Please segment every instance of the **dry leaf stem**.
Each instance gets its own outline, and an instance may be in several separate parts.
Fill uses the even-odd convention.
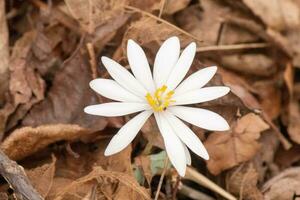
[[[161,0],[161,5],[158,17],[161,18],[163,12],[166,2],[166,0]]]
[[[246,44],[242,44],[224,45],[206,46],[197,48],[197,52],[215,51],[219,51],[234,50],[248,49],[265,48],[269,46],[267,43],[244,43]]]
[[[189,179],[207,188],[208,188],[224,197],[225,198],[229,200],[237,200],[236,197],[235,197],[216,184],[204,176],[200,173],[190,167],[188,167],[186,171],[186,175],[185,178]]]
[[[18,199],[31,200],[41,200],[43,199],[41,195],[34,189],[26,175],[24,169],[14,161],[10,160],[1,150],[0,153],[0,172],[1,174],[7,181],[14,190],[16,195]]]
[[[164,166],[163,171],[160,178],[158,186],[154,200],[157,200],[159,196],[162,185],[166,171],[167,171],[169,160],[167,156],[164,161]]]

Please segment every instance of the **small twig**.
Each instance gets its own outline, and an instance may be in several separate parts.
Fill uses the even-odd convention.
[[[92,78],[95,79],[97,78],[97,63],[94,47],[92,43],[88,43],[86,44],[88,52],[90,59],[89,61],[90,63],[92,74]]]
[[[215,51],[219,51],[234,50],[248,49],[265,48],[269,46],[267,43],[244,43],[246,44],[241,44],[225,45],[221,45],[209,46],[199,47],[197,48],[197,52]]]
[[[160,178],[158,186],[154,200],[157,200],[159,196],[160,191],[161,189],[165,174],[167,170],[169,161],[168,157],[166,156],[164,163],[164,166],[163,171]]]
[[[161,18],[163,12],[166,2],[166,0],[161,0],[161,5],[158,17]]]
[[[14,190],[16,195],[18,199],[29,200],[43,200],[42,196],[34,189],[26,175],[24,169],[14,161],[10,160],[0,149],[0,172],[1,174],[6,180]]]
[[[237,200],[236,197],[235,197],[216,184],[204,176],[200,173],[190,167],[187,167],[186,174],[185,178],[189,179],[219,194],[225,198],[229,200]]]
[[[138,12],[144,15],[154,19],[171,27],[188,36],[199,42],[203,42],[203,41],[199,39],[195,36],[178,27],[171,23],[152,14],[135,7],[129,6],[128,5],[124,7],[126,8],[133,11]]]

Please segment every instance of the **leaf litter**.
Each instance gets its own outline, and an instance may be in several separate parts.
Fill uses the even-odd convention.
[[[147,1],[135,0],[108,1],[94,0],[65,0],[51,1],[32,0],[28,1],[0,1],[0,127],[1,149],[4,153],[24,167],[31,184],[44,199],[150,199],[154,197],[159,184],[159,179],[165,169],[166,174],[159,195],[159,199],[200,199],[204,197],[217,199],[218,195],[225,196],[229,199],[247,199],[251,200],[270,199],[291,199],[300,194],[299,164],[300,132],[300,87],[299,82],[300,54],[300,2],[296,0],[259,1],[255,0],[224,1],[218,0],[151,0]],[[105,98],[96,95],[89,89],[88,82],[96,77],[109,78],[100,61],[101,55],[111,57],[127,67],[126,52],[127,39],[133,39],[144,48],[152,66],[155,54],[162,42],[170,36],[179,36],[182,48],[192,41],[197,42],[198,52],[192,67],[193,72],[206,66],[218,65],[218,73],[208,85],[225,85],[231,87],[231,93],[227,97],[199,105],[219,113],[230,122],[231,129],[225,133],[208,132],[192,126],[193,130],[206,146],[211,158],[205,162],[192,153],[192,169],[209,179],[180,178],[170,166],[164,169],[165,154],[163,141],[153,118],[145,124],[137,138],[123,152],[106,158],[103,153],[109,140],[123,124],[132,117],[106,119],[87,115],[82,111],[85,106],[106,101]],[[2,181],[0,189],[0,199],[14,199],[15,194],[7,189],[14,186]],[[210,187],[212,182],[218,183],[218,187]],[[188,188],[188,193],[181,188]]]

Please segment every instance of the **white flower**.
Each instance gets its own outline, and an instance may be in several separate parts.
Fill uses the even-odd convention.
[[[184,106],[184,105],[200,103],[212,100],[226,95],[230,90],[228,87],[221,86],[207,87],[202,88],[216,73],[217,67],[213,66],[202,69],[191,75],[187,79],[183,80],[192,64],[196,51],[196,45],[194,42],[190,44],[180,53],[180,43],[178,37],[171,37],[164,42],[160,48],[155,58],[152,76],[148,62],[145,54],[141,47],[132,40],[128,40],[127,51],[128,60],[133,76],[129,71],[113,60],[103,56],[101,59],[106,69],[114,80],[98,78],[90,82],[90,87],[99,94],[107,98],[118,101],[88,106],[83,110],[89,114],[110,117],[127,115],[132,113],[141,112],[125,124],[112,139],[105,151],[105,155],[108,156],[119,152],[131,143],[148,118],[153,114],[156,120],[164,141],[166,151],[171,162],[181,176],[185,176],[186,164],[191,164],[190,154],[187,147],[196,154],[207,160],[209,156],[204,146],[200,140],[186,124],[181,121],[182,120],[191,124],[208,130],[219,131],[229,130],[229,126],[225,119],[213,112],[205,109]]]

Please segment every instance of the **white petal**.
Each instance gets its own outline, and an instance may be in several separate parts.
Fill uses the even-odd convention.
[[[194,58],[196,51],[196,43],[192,42],[194,43],[189,44],[183,51],[178,60],[175,66],[170,75],[166,84],[167,85],[169,90],[174,90],[177,86],[183,79],[187,73],[190,68]]]
[[[187,165],[191,165],[191,157],[190,153],[185,144],[182,143],[183,147],[184,147],[186,159],[186,163]]]
[[[179,174],[182,178],[185,174],[186,168],[186,162],[185,151],[181,141],[180,140],[173,131],[169,124],[161,115],[161,113],[154,113],[158,126],[164,140],[165,148],[171,163],[175,168]]]
[[[180,43],[178,37],[171,37],[164,42],[159,49],[155,58],[153,70],[153,77],[157,88],[158,88],[165,84],[171,72],[175,65],[178,60],[180,52]]]
[[[135,137],[142,127],[153,112],[151,111],[144,111],[133,118],[125,124],[111,140],[106,149],[104,153],[105,157],[119,152],[129,145]]]
[[[147,58],[142,48],[136,43],[132,40],[128,40],[127,49],[127,55],[129,64],[133,73],[136,78],[146,89],[152,93],[155,91],[155,88],[150,68]]]
[[[121,86],[125,88],[129,91],[138,96],[144,98],[147,93],[147,92],[143,86],[136,80],[132,74],[118,63],[111,59],[106,57],[103,57],[101,58],[102,62],[113,79],[117,81]]]
[[[130,103],[116,102],[112,102],[110,103],[106,103],[95,105],[88,106],[84,108],[84,112],[94,115],[110,117],[121,116],[137,112],[144,110],[149,110],[150,108],[148,104],[144,103]]]
[[[200,70],[196,72],[191,75],[186,79],[175,89],[175,93],[178,94],[182,94],[187,92],[190,91],[201,88],[209,82],[216,72],[217,71],[217,67],[215,66],[211,66],[213,67],[208,67]]]
[[[208,130],[217,131],[222,131],[229,130],[230,128],[226,120],[218,114],[211,111],[205,109],[188,107],[182,106],[170,106],[172,107],[168,107],[168,112],[169,111],[178,117],[187,122],[194,125]]]
[[[190,149],[196,154],[206,160],[210,159],[208,154],[207,151],[201,141],[194,133],[191,129],[180,120],[172,114],[170,112],[166,111],[164,114],[171,126],[177,135],[186,146]]]
[[[91,81],[89,85],[94,91],[107,98],[118,101],[137,102],[144,102],[144,99],[140,99],[142,98],[136,96],[127,90],[120,86],[117,82],[113,80],[107,79],[98,78]]]
[[[175,93],[173,98],[172,98],[175,102],[171,104],[173,105],[180,105],[193,104],[200,103],[216,99],[225,95],[230,91],[230,88],[229,87],[221,86],[214,86],[212,87],[207,87],[198,89],[181,94],[177,95]]]

